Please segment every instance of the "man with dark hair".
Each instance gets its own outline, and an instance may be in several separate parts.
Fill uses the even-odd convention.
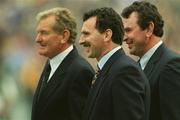
[[[149,80],[151,91],[151,97],[150,116],[150,120],[180,120],[180,81],[180,55],[172,51],[166,47],[161,38],[163,35],[163,28],[164,22],[156,6],[148,2],[143,1],[139,2],[137,1],[125,8],[122,12],[123,21],[125,30],[125,35],[124,40],[127,43],[130,50],[130,54],[132,54],[140,57],[139,64],[140,62],[141,67]]]
[[[38,50],[39,54],[49,58],[48,59],[43,71],[36,91],[34,96],[32,112],[32,120],[80,120],[84,106],[85,101],[88,94],[92,79],[94,75],[94,71],[88,62],[79,55],[75,46],[73,45],[75,41],[77,32],[76,29],[76,24],[75,19],[69,9],[59,7],[57,8],[53,8],[39,13],[37,16],[38,23],[37,28],[37,34],[36,41],[38,44]]]
[[[96,78],[95,82],[93,82],[85,107],[83,114],[83,120],[147,120],[148,116],[149,107],[150,91],[148,82],[144,74],[135,61],[134,61],[126,55],[121,47],[122,42],[124,33],[122,20],[119,14],[117,13],[111,8],[104,7],[98,9],[92,10],[84,14],[83,22],[79,43],[85,47],[88,57],[92,58],[96,58],[98,62],[99,73]]]

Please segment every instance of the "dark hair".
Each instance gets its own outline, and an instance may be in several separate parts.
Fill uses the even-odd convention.
[[[113,33],[112,37],[112,41],[117,44],[120,44],[121,46],[123,39],[124,33],[124,29],[121,17],[120,16],[120,15],[111,8],[105,7],[101,8],[95,9],[85,13],[83,17],[83,21],[85,21],[91,17],[97,17],[96,22],[96,28],[100,33],[105,32],[106,29],[111,29]]]
[[[157,36],[162,37],[164,32],[163,31],[164,22],[162,18],[162,17],[158,11],[157,7],[154,5],[148,2],[144,1],[138,2],[140,1],[135,1],[134,3],[124,9],[121,14],[123,18],[127,18],[132,14],[130,13],[137,12],[138,16],[138,20],[137,24],[141,27],[142,30],[146,29],[149,25],[150,22],[153,22],[154,24],[154,29],[153,33]]]

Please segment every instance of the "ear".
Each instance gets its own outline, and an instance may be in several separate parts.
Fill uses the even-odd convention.
[[[67,43],[67,42],[69,39],[70,35],[70,31],[66,29],[62,32],[61,36],[62,34],[62,38],[61,43],[64,44],[62,43]]]
[[[106,29],[104,33],[104,41],[106,42],[112,39],[112,37],[113,33],[111,29]]]
[[[154,29],[154,23],[152,22],[150,22],[148,27],[146,29],[146,35],[149,39],[150,36],[152,36]]]

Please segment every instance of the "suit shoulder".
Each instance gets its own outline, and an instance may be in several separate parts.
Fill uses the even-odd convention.
[[[138,67],[138,66],[137,62],[128,56],[126,55],[124,55],[124,56],[120,58],[116,61],[118,63],[116,64],[121,64],[122,67],[127,67],[131,66],[132,67],[136,67],[134,68]]]
[[[129,70],[136,71],[141,73],[142,70],[141,70],[136,61],[129,57],[130,56],[125,55],[124,56],[117,59],[112,65],[113,72],[114,71],[125,72]]]
[[[88,69],[92,71],[93,71],[93,67],[91,65],[86,59],[81,56],[77,56],[73,61],[71,66],[76,69],[78,68],[79,69]]]
[[[180,54],[179,54],[172,50],[166,47],[165,49],[164,47],[163,56],[161,57],[168,59],[180,59]]]

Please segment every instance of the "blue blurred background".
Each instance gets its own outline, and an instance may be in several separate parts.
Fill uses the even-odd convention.
[[[0,0],[0,120],[30,120],[32,99],[38,81],[40,76],[45,59],[44,57],[38,55],[36,51],[35,36],[36,20],[35,18],[37,13],[43,10],[58,6],[63,7],[69,8],[77,18],[78,26],[78,31],[80,31],[82,24],[82,18],[83,12],[93,8],[101,7],[105,6],[112,7],[119,13],[121,13],[121,10],[126,6],[132,3],[135,0]],[[180,26],[179,22],[180,18],[180,0],[170,0],[172,1],[164,0],[151,0],[150,2],[154,3],[157,6],[165,21],[165,34],[163,40],[170,48],[179,53],[180,53],[180,33]],[[80,53],[95,67],[95,60],[89,59],[84,55],[83,49],[78,45],[79,33],[78,35],[76,44]],[[128,55],[127,45],[123,44],[123,47]],[[134,60],[136,57],[132,56]]]

